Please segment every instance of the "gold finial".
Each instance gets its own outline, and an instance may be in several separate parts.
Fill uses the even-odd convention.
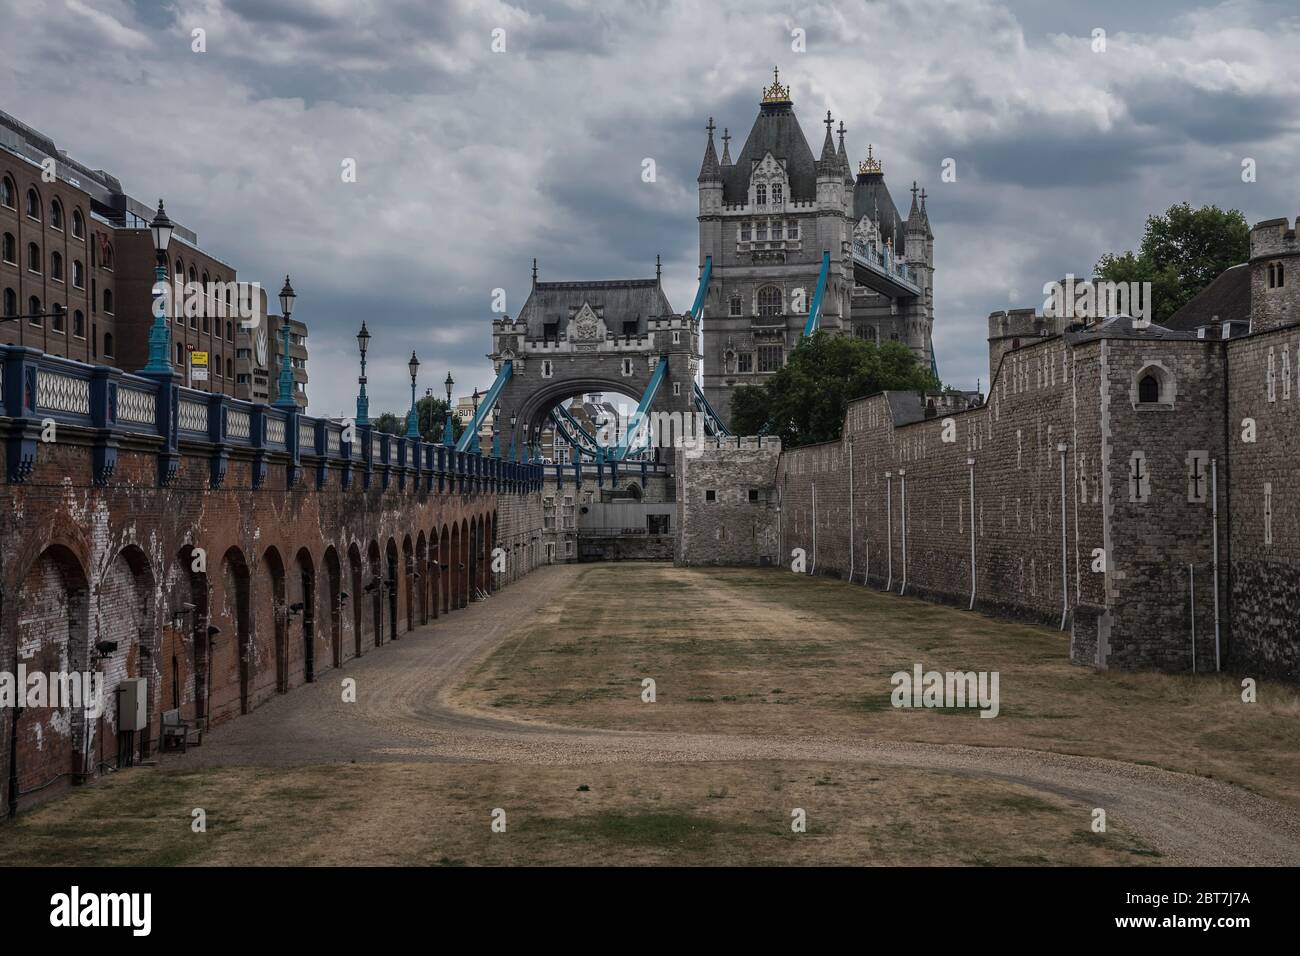
[[[859,163],[859,175],[873,173],[883,173],[883,164],[873,156],[873,148],[871,143],[868,147],[868,157]]]
[[[770,87],[763,89],[762,103],[781,103],[790,102],[789,90],[789,86],[782,86],[779,82],[779,69],[774,66],[774,78],[773,83]]]

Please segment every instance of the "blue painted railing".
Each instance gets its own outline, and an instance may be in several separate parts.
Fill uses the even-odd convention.
[[[223,486],[232,459],[250,462],[254,488],[264,485],[270,467],[287,467],[288,486],[296,487],[313,478],[316,488],[326,487],[330,470],[340,471],[342,486],[467,494],[481,491],[522,493],[540,490],[545,477],[542,466],[456,451],[441,445],[379,432],[370,425],[359,426],[180,386],[176,377],[130,373],[104,365],[89,365],[20,346],[0,346],[0,428],[6,448],[6,477],[10,483],[21,483],[31,477],[43,447],[60,441],[60,429],[75,429],[78,443],[92,446],[91,483],[104,486],[112,482],[120,447],[157,456],[159,485],[176,481],[181,454],[203,456],[209,460],[208,485],[214,489]]]

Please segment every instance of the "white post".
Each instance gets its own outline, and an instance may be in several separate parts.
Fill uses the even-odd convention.
[[[904,595],[907,581],[907,520],[905,470],[899,468],[900,484],[900,501],[902,544],[902,580],[899,594]]]
[[[1191,619],[1192,670],[1195,675],[1197,671],[1196,654],[1196,636],[1195,601],[1194,564],[1189,563],[1189,586]]]
[[[971,591],[969,609],[973,609],[976,598],[976,539],[975,516],[975,476],[974,471],[975,459],[971,456],[967,462],[969,469],[969,501],[970,511],[969,515],[970,533]]]
[[[1062,593],[1063,609],[1060,630],[1064,632],[1069,609],[1068,588],[1067,516],[1065,465],[1065,461],[1068,445],[1064,442],[1060,442],[1057,447],[1060,454],[1060,479],[1061,513]]]
[[[1216,672],[1220,671],[1220,621],[1219,588],[1218,541],[1217,478],[1217,459],[1211,459],[1212,471],[1212,514],[1213,518],[1212,535],[1213,559],[1214,615],[1215,650],[1215,666]]]
[[[848,443],[849,459],[849,483],[848,487],[849,507],[849,534],[850,566],[847,580],[852,583],[855,567],[854,532],[853,473],[853,447],[851,439]]]
[[[886,505],[888,570],[886,591],[892,590],[892,504],[891,500],[892,480],[892,473],[887,471],[885,475],[886,481]]]
[[[811,575],[815,573],[817,549],[817,510],[815,480],[811,484],[812,508],[812,558],[808,573]]]

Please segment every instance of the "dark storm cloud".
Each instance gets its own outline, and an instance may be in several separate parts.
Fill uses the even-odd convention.
[[[1240,207],[1252,221],[1296,212],[1297,83],[1293,52],[1300,27],[1284,2],[1233,2],[1225,4],[960,0],[831,5],[737,0],[625,3],[395,0],[362,4],[337,0],[176,0],[170,3],[9,0],[0,47],[1,107],[50,135],[76,158],[114,173],[139,198],[161,195],[210,251],[268,287],[289,270],[300,294],[298,313],[310,326],[312,410],[332,414],[352,407],[357,369],[354,333],[364,317],[375,336],[369,367],[373,409],[400,409],[410,400],[405,363],[414,348],[422,358],[421,390],[453,371],[459,393],[488,385],[492,291],[506,289],[508,313],[517,314],[528,291],[533,255],[545,280],[653,276],[655,253],[663,255],[665,288],[675,309],[688,307],[697,275],[696,183],[709,115],[731,131],[738,157],[774,63],[780,66],[813,151],[819,152],[826,109],[845,119],[852,162],[874,141],[901,212],[913,177],[928,188],[936,246],[936,341],[942,377],[962,386],[987,377],[986,317],[991,310],[1040,305],[1043,281],[1089,271],[1102,252],[1136,247],[1146,215],[1182,200]],[[940,161],[950,155],[960,163],[957,183],[939,182]],[[1242,184],[1239,164],[1246,155],[1258,161],[1259,182]],[[340,160],[357,159],[358,182],[340,183]],[[189,51],[195,27],[207,29],[208,53]],[[1107,30],[1108,53],[1090,51],[1092,29]],[[791,52],[793,28],[806,30],[808,53]],[[489,50],[495,28],[506,30],[506,54]],[[655,159],[657,182],[641,182],[641,161]]]

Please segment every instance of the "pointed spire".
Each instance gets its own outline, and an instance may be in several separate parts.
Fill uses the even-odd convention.
[[[661,257],[658,253],[656,256],[656,280],[661,282]]]
[[[722,138],[724,145],[724,149],[721,161],[722,166],[734,165],[729,152],[729,142],[731,138],[728,129],[724,127],[724,132]]]
[[[532,261],[532,286],[535,290],[537,284],[538,272],[537,260],[535,256]]]
[[[706,127],[708,134],[708,139],[704,157],[697,182],[713,182],[721,180],[721,170],[714,145],[713,134],[716,127],[711,116]]]
[[[821,163],[837,164],[838,160],[833,139],[832,132],[833,121],[831,112],[828,110],[824,122],[826,126],[826,133],[820,159]]]
[[[846,183],[850,186],[854,180],[845,145],[845,137],[846,129],[842,119],[838,125],[838,141],[837,158]]]

